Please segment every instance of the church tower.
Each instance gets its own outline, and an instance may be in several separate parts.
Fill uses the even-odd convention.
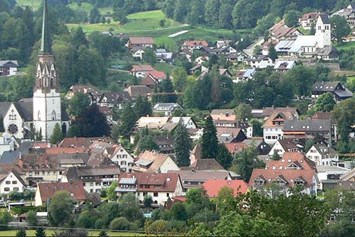
[[[33,99],[33,121],[34,127],[37,133],[41,133],[43,140],[47,141],[53,133],[53,129],[57,123],[61,126],[61,108],[60,87],[55,66],[54,57],[52,53],[50,37],[47,22],[48,13],[47,4],[47,0],[43,0],[43,16],[42,29],[41,46],[37,64]]]
[[[318,48],[323,48],[327,46],[331,46],[332,45],[331,38],[331,26],[330,21],[328,15],[324,14],[325,13],[320,13],[316,24],[316,32],[315,34],[317,41]]]

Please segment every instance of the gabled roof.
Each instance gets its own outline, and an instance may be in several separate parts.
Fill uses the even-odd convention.
[[[210,179],[205,182],[202,186],[209,198],[219,197],[218,196],[218,194],[221,189],[225,187],[231,188],[233,190],[233,194],[236,198],[239,194],[245,194],[248,190],[248,184],[246,183],[242,180],[220,180]]]
[[[151,37],[129,37],[129,40],[130,44],[136,45],[149,44],[154,44],[154,39]]]
[[[225,170],[219,163],[216,159],[197,159],[195,162],[188,167],[184,168],[184,170],[221,170]]]
[[[233,109],[213,109],[210,114],[213,120],[225,120],[236,121],[237,119],[235,112]]]
[[[352,169],[352,170],[345,174],[340,177],[340,180],[344,181],[348,181],[354,179],[355,175],[355,168]]]
[[[339,81],[332,81],[326,82],[322,81],[320,82],[315,82],[312,87],[312,91],[323,92],[332,92],[336,90],[338,88],[343,89],[343,87]]]
[[[175,173],[122,173],[119,178],[119,184],[123,178],[125,181],[134,179],[136,180],[135,184],[137,188],[137,191],[142,192],[146,192],[150,191],[155,192],[175,192],[177,188],[178,182],[180,182],[179,175]]]
[[[152,93],[152,89],[148,87],[145,85],[134,85],[130,86],[126,89],[125,90],[127,91],[131,98],[136,98],[140,96],[146,97],[148,94]]]
[[[17,161],[20,155],[20,152],[18,151],[4,151],[2,155],[1,156],[0,161],[0,165],[7,164],[15,164]]]
[[[169,157],[168,155],[150,151],[147,151],[147,150],[142,153],[139,154],[135,162],[136,166],[133,166],[132,169],[133,170],[137,172],[143,172],[154,173],[159,172],[160,169],[163,164]]]
[[[208,43],[206,41],[202,40],[187,40],[189,41],[185,41],[183,44],[183,46],[192,47],[200,46],[203,47],[208,47]]]
[[[330,24],[330,20],[328,15],[323,13],[320,13],[318,17],[319,20],[324,24]]]
[[[42,202],[46,202],[47,200],[52,198],[55,193],[59,191],[66,191],[70,193],[72,198],[77,201],[85,201],[86,197],[84,188],[83,183],[82,181],[71,181],[73,182],[52,183],[39,183],[37,186],[37,190],[38,188],[41,196],[41,198]]]
[[[68,180],[79,180],[91,177],[101,178],[101,176],[114,175],[118,175],[120,174],[120,170],[118,166],[112,166],[108,167],[70,167],[68,170],[66,175]]]
[[[277,143],[279,143],[284,150],[284,151],[288,152],[287,151],[301,150],[304,146],[303,142],[300,142],[299,140],[291,138],[284,138],[282,139],[277,141],[274,146],[276,146]]]
[[[71,147],[77,148],[82,147],[88,148],[91,145],[96,141],[109,142],[109,143],[114,141],[109,137],[75,137],[71,138],[64,138],[60,144],[59,143],[59,147],[64,147],[62,148]]]
[[[131,98],[127,91],[122,91],[124,92],[105,92],[101,97],[99,101],[99,103],[102,103],[104,98],[106,98],[107,102],[108,103],[117,104],[115,103],[126,102],[131,101]]]
[[[177,108],[182,109],[182,107],[177,103],[158,103],[154,105],[153,110],[160,111],[171,111]]]
[[[274,113],[283,113],[287,112],[290,113],[294,115],[299,113],[298,109],[295,107],[265,107],[263,110],[262,114],[264,117],[268,117],[272,115]]]
[[[0,60],[0,67],[8,66],[9,67],[19,67],[17,60]]]
[[[150,71],[154,71],[155,69],[150,65],[132,65],[132,69],[129,71],[134,72],[138,72],[143,71],[145,72]]]
[[[13,102],[0,102],[0,115],[4,118],[10,107],[12,103]]]
[[[190,185],[185,182],[189,182],[188,181],[200,182],[202,183],[210,179],[214,179],[225,180],[230,179],[230,174],[228,171],[224,170],[211,171],[209,170],[182,170],[178,171],[172,171],[179,174],[184,187],[189,187]],[[193,186],[197,186],[195,185],[191,185],[191,188]]]
[[[294,131],[311,132],[328,132],[331,130],[332,124],[331,120],[310,119],[301,120],[298,120],[294,119],[296,120],[286,120],[284,124],[283,131],[286,132],[290,131],[290,132]]]

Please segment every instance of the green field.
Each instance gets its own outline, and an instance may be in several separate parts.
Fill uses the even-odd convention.
[[[120,232],[113,232],[110,231],[106,233],[111,237],[126,236],[145,236],[145,234],[139,233]],[[0,231],[0,237],[11,237],[16,236],[16,230],[10,230],[6,231]],[[26,233],[27,237],[34,237],[35,235],[35,230],[26,230]],[[99,231],[89,231],[88,234],[88,236],[93,236],[91,237],[97,236],[99,235]],[[50,237],[51,236],[54,234],[54,230],[46,230],[46,236]]]
[[[17,4],[18,5],[23,7],[28,6],[34,9],[38,9],[41,5],[42,0],[16,0]]]

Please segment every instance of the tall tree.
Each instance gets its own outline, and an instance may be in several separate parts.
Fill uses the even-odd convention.
[[[71,99],[69,102],[69,112],[71,116],[78,117],[80,116],[89,108],[90,104],[90,100],[88,96],[82,93],[76,93]]]
[[[175,88],[178,92],[182,92],[185,87],[188,75],[183,67],[176,67],[172,72],[173,83],[175,87]]]
[[[55,226],[62,226],[67,223],[69,219],[70,220],[74,206],[73,204],[73,200],[70,196],[70,194],[66,191],[57,191],[53,196],[48,206],[48,218],[51,224]]]
[[[136,114],[137,118],[139,118],[145,116],[151,116],[152,114],[152,107],[150,103],[146,97],[139,96],[136,101],[135,103],[134,110]]]
[[[36,227],[35,237],[46,237],[46,233],[44,228],[42,227],[38,227],[37,229]]]
[[[191,141],[188,132],[186,128],[182,122],[182,120],[180,120],[174,132],[174,141],[173,145],[175,153],[176,162],[179,167],[185,167],[190,165],[190,157]]]
[[[217,132],[211,116],[206,117],[205,125],[203,131],[201,146],[202,150],[202,158],[215,158],[217,157],[218,149],[218,145]]]
[[[223,167],[223,168],[228,169],[231,167],[233,159],[233,157],[224,144],[218,144],[218,147],[216,159]]]
[[[137,116],[130,103],[127,103],[124,107],[122,113],[121,119],[119,127],[120,132],[120,135],[125,137],[129,136],[137,120]]]
[[[62,129],[61,128],[59,124],[60,123],[56,123],[55,127],[54,128],[52,136],[50,138],[50,143],[52,144],[56,144],[61,141],[62,141],[63,137]]]
[[[332,94],[329,92],[319,96],[316,101],[315,105],[316,111],[328,112],[332,111],[336,103]]]
[[[351,33],[351,29],[347,22],[347,20],[343,17],[338,15],[334,15],[330,20],[332,29],[332,33],[335,37],[338,43],[340,43],[342,42],[342,38],[349,35]]]
[[[208,25],[212,26],[216,26],[218,24],[220,7],[220,0],[207,0],[205,4],[205,21]]]
[[[350,98],[340,102],[339,103],[335,105],[334,110],[332,111],[334,119],[336,120],[337,124],[337,128],[339,132],[340,137],[340,141],[346,144],[349,142],[349,134],[351,130],[351,126],[355,123],[355,115],[354,111],[355,105],[355,100],[354,98]]]

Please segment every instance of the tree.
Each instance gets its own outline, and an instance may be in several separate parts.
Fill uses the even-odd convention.
[[[152,114],[152,107],[150,103],[146,97],[139,96],[136,101],[135,103],[134,110],[136,114],[137,119],[138,118],[146,116],[151,116]]]
[[[7,211],[2,211],[4,212],[0,212],[0,230],[4,230],[8,228],[7,227],[8,223],[12,220],[12,218],[11,214]]]
[[[113,10],[113,14],[114,12],[113,16],[115,21],[119,21],[122,25],[128,22],[127,16],[127,12],[124,8],[120,7],[114,7]]]
[[[241,153],[238,153],[233,162],[234,167],[236,172],[241,175],[242,179],[246,182],[249,182],[252,172],[254,168],[263,168],[265,164],[257,158],[257,152],[255,148],[253,147],[249,147],[239,152]]]
[[[344,17],[337,15],[335,15],[330,18],[330,20],[332,29],[332,33],[335,37],[338,43],[340,43],[342,42],[342,38],[350,34],[351,33],[351,29],[347,22],[347,21]]]
[[[117,181],[113,181],[109,187],[108,186],[107,192],[107,196],[108,200],[112,201],[117,200],[117,195],[115,189],[116,189],[118,185]]]
[[[126,219],[128,218],[122,217],[118,217],[120,218],[116,218],[111,221],[110,225],[110,229],[113,230],[129,230],[130,226],[130,222]]]
[[[185,167],[190,165],[190,152],[192,144],[187,130],[183,123],[181,119],[175,129],[174,134],[174,141],[173,145],[175,153],[176,162],[179,167]]]
[[[233,158],[232,156],[224,144],[218,144],[218,149],[216,159],[223,167],[223,168],[227,169],[230,168],[231,164],[232,164]]]
[[[349,134],[351,130],[351,126],[355,123],[355,113],[353,113],[353,111],[355,107],[355,99],[353,98],[349,98],[338,103],[334,106],[334,110],[332,112],[333,116],[337,123],[338,133],[339,131],[340,137],[340,141],[346,144],[349,142]]]
[[[56,144],[61,141],[63,140],[63,136],[62,129],[60,127],[59,123],[56,123],[55,127],[54,128],[53,133],[50,138],[50,143],[52,144]]]
[[[268,54],[270,58],[270,60],[271,58],[274,63],[277,58],[278,58],[277,53],[274,46],[272,46],[269,48],[269,52]]]
[[[36,227],[35,237],[46,237],[46,233],[44,228],[40,227],[38,227],[37,229]]]
[[[298,24],[298,12],[293,10],[291,10],[287,12],[284,17],[285,24],[290,27],[296,27]]]
[[[233,189],[227,186],[224,186],[219,190],[218,195],[216,202],[217,208],[220,214],[223,216],[231,212],[235,211],[236,207],[236,201],[234,197],[233,190]]]
[[[122,113],[121,119],[119,127],[120,135],[126,137],[128,137],[136,123],[137,119],[137,116],[130,103],[127,103],[124,107]]]
[[[76,224],[78,227],[90,229],[91,228],[95,228],[95,223],[98,218],[100,218],[100,216],[99,212],[91,207],[87,208],[84,209],[80,214],[76,222]]]
[[[157,62],[157,60],[155,52],[152,48],[146,47],[148,48],[145,48],[143,56],[143,61],[148,64],[151,65],[155,65]]]
[[[101,18],[101,15],[97,7],[94,7],[90,12],[89,17],[89,21],[91,24],[95,23],[99,23]]]
[[[51,224],[55,226],[62,226],[68,222],[68,220],[70,220],[72,212],[74,206],[73,204],[73,200],[70,196],[70,194],[66,191],[57,191],[53,196],[48,206],[48,218]]]
[[[177,203],[174,203],[170,210],[171,215],[172,219],[178,220],[181,221],[185,221],[185,223],[188,219],[188,217],[186,209],[184,204],[180,202],[175,202]]]
[[[107,235],[106,231],[102,230],[102,232],[101,230],[98,237],[108,237],[108,233]]]
[[[69,111],[70,115],[75,116],[73,117],[78,117],[84,113],[89,107],[90,105],[90,100],[88,96],[82,93],[77,93],[70,99],[69,104]]]
[[[172,72],[173,83],[176,90],[176,91],[181,92],[184,90],[186,84],[187,78],[188,75],[183,67],[176,67]]]
[[[37,214],[36,216],[36,211],[31,211],[33,210],[29,211],[28,211],[26,215],[26,219],[29,226],[36,226],[38,223]]]
[[[208,116],[205,122],[205,124],[203,132],[201,145],[202,151],[202,158],[215,158],[217,157],[218,149],[218,145],[217,132],[211,116]]]
[[[333,96],[330,92],[326,92],[328,93],[323,94],[318,97],[316,101],[315,106],[316,111],[328,112],[332,111],[336,103]]]
[[[153,201],[151,196],[149,195],[148,195],[144,197],[143,203],[145,208],[151,208]]]
[[[159,151],[159,147],[157,143],[154,141],[154,137],[150,134],[149,133],[147,134],[141,134],[137,147],[137,154],[138,154],[147,150],[151,151],[156,150],[154,151]]]
[[[26,237],[27,236],[26,233],[25,229],[21,229],[16,232],[16,237]]]
[[[252,107],[248,104],[244,103],[240,103],[236,108],[235,111],[237,119],[244,122],[248,121],[248,119],[252,117],[251,115]]]

